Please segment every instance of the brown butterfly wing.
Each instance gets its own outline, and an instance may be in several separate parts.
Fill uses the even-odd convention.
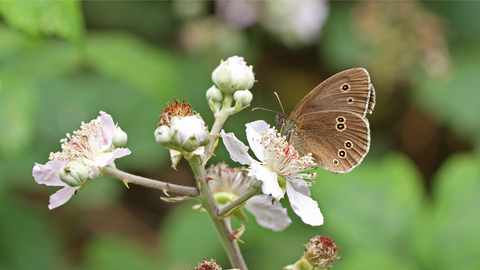
[[[302,115],[295,121],[290,123],[295,127],[289,131],[290,143],[303,155],[311,153],[318,163],[328,170],[335,173],[345,173],[350,171],[360,163],[366,155],[369,150],[370,144],[370,133],[368,120],[358,114],[344,111],[322,111],[320,112],[314,112]]]
[[[321,83],[310,92],[297,106],[293,111],[290,117],[292,119],[297,119],[300,115],[312,112],[334,110],[343,110],[365,116],[367,112],[372,114],[375,104],[375,93],[368,71],[363,68],[354,68],[337,73]]]

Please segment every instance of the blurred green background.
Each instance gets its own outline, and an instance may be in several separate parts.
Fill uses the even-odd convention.
[[[128,133],[131,155],[116,161],[117,167],[129,172],[165,181],[193,186],[194,182],[187,164],[181,161],[176,172],[171,168],[167,150],[155,144],[153,133],[165,103],[176,98],[190,102],[211,127],[213,118],[205,99],[205,92],[212,84],[211,73],[221,60],[238,54],[253,66],[257,81],[252,90],[254,98],[251,106],[280,110],[273,92],[278,92],[286,111],[290,111],[317,84],[340,70],[361,66],[369,70],[377,95],[375,112],[369,116],[372,132],[372,149],[360,167],[345,175],[335,175],[318,168],[318,178],[311,190],[325,217],[324,226],[313,227],[303,224],[283,200],[294,223],[284,231],[277,233],[261,228],[251,216],[241,246],[249,269],[278,269],[297,260],[303,253],[302,244],[315,235],[329,235],[341,249],[337,269],[480,269],[480,70],[480,1],[381,2],[255,1],[40,1],[0,1],[0,269],[191,269],[204,257],[216,259],[226,270],[229,266],[218,237],[205,213],[191,211],[194,201],[172,204],[159,200],[162,192],[131,185],[129,190],[120,181],[103,177],[93,182],[65,205],[51,211],[47,208],[49,196],[58,189],[36,184],[31,174],[34,163],[46,163],[50,152],[60,151],[59,140],[105,110]],[[245,141],[244,124],[253,120],[264,119],[274,126],[274,115],[270,112],[245,110],[229,118],[224,128]],[[219,146],[212,163],[230,159],[223,146]]]

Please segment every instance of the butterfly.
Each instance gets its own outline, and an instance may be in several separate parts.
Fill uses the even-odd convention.
[[[370,147],[370,129],[366,114],[372,114],[375,104],[375,90],[370,80],[370,76],[365,68],[353,68],[336,74],[321,83],[311,91],[308,95],[304,97],[289,116],[285,114],[277,114],[276,118],[277,124],[281,127],[280,133],[286,137],[288,142],[302,155],[310,153],[323,168],[335,173],[345,173],[350,171],[361,163],[368,152]]]

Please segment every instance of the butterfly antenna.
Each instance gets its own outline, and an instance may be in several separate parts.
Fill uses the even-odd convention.
[[[260,107],[254,107],[256,108],[252,108],[252,111],[259,109],[261,110],[273,112],[279,114],[279,112],[272,110]]]
[[[274,92],[274,93],[276,96],[282,110],[283,114],[285,114],[285,112],[283,106],[279,97],[277,93],[278,92]]]

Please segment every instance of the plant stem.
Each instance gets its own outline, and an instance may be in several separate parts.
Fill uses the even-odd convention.
[[[194,155],[192,158],[188,160],[191,167],[198,182],[197,182],[201,194],[200,198],[202,202],[202,205],[209,215],[220,237],[225,250],[230,261],[233,267],[243,270],[247,270],[247,268],[239,248],[238,242],[231,237],[233,234],[227,219],[219,218],[217,215],[218,207],[213,197],[207,182],[206,177],[205,169],[199,157]]]
[[[194,197],[200,196],[200,192],[198,188],[183,186],[164,182],[142,177],[130,174],[111,167],[105,167],[102,171],[104,175],[110,176],[121,180],[127,184],[132,183],[152,188],[157,189],[163,190],[165,192],[169,192],[169,191]]]
[[[210,132],[211,139],[209,143],[204,147],[207,151],[205,157],[206,157],[202,165],[205,167],[206,164],[208,160],[211,156],[211,154],[214,150],[218,141],[219,135],[220,130],[228,117],[230,116],[229,109],[231,108],[231,104],[233,99],[233,95],[226,95],[224,99],[222,108],[220,111],[215,114],[215,121],[212,128]]]
[[[249,187],[251,188],[240,197],[239,198],[228,205],[222,208],[217,211],[217,215],[221,217],[225,215],[235,208],[243,204],[249,199],[260,192],[260,191],[257,190],[251,187]]]

